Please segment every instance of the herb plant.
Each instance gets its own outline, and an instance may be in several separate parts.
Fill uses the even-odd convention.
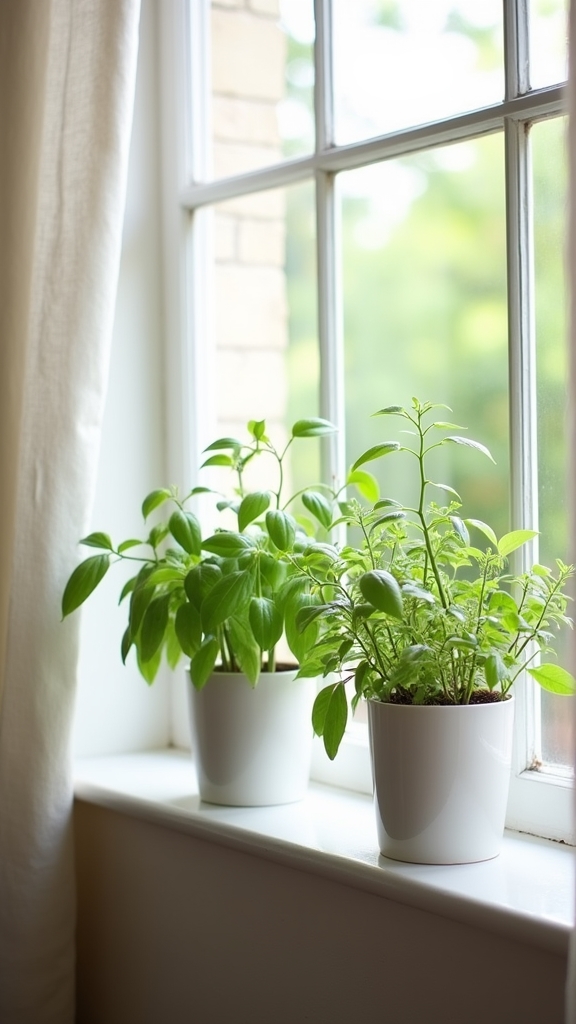
[[[296,661],[302,660],[318,635],[318,623],[300,630],[295,627],[296,614],[314,600],[308,580],[297,573],[294,559],[312,540],[292,511],[298,501],[312,518],[305,521],[306,529],[322,537],[333,518],[333,505],[327,488],[307,489],[285,500],[283,492],[287,452],[296,440],[324,436],[336,429],[327,421],[316,418],[296,421],[284,449],[280,452],[267,436],[265,421],[251,421],[248,425],[249,439],[221,438],[209,445],[203,467],[220,466],[231,470],[236,485],[230,498],[204,487],[196,487],[183,499],[175,488],[154,490],[143,500],[142,511],[145,522],[156,509],[168,513],[166,519],[152,527],[145,539],[129,539],[115,546],[108,534],[96,531],[80,542],[99,551],[77,566],[66,585],[62,602],[63,617],[71,613],[91,595],[114,562],[133,562],[138,571],[123,585],[119,601],[129,600],[128,623],[120,645],[123,662],[134,647],[140,672],[149,684],[156,678],[163,654],[173,669],[184,654],[190,661],[192,683],[201,690],[215,668],[244,673],[255,686],[261,671],[275,671],[277,645],[283,636]],[[237,529],[219,529],[205,538],[197,515],[188,507],[198,493],[213,493],[220,512],[234,515]],[[267,458],[272,473],[270,490],[247,491],[245,484],[246,469],[256,459]]]
[[[531,530],[513,530],[498,540],[490,526],[478,519],[460,517],[460,498],[450,486],[431,482],[427,464],[432,451],[452,443],[492,459],[484,445],[451,431],[463,428],[429,417],[437,406],[414,399],[410,410],[391,405],[374,415],[403,418],[415,440],[411,445],[388,440],[365,451],[352,467],[353,474],[368,462],[401,453],[412,461],[418,480],[418,500],[413,508],[384,497],[366,507],[355,499],[341,505],[339,524],[354,528],[361,539],[358,545],[323,551],[313,545],[296,557],[299,569],[319,603],[296,613],[298,626],[305,632],[313,622],[321,624],[321,634],[309,651],[300,671],[301,675],[337,677],[320,691],[313,709],[314,732],[322,736],[329,758],[335,757],[347,723],[348,707],[345,685],[353,682],[352,709],[363,698],[405,704],[465,704],[505,699],[519,675],[526,669],[541,686],[560,695],[574,692],[575,679],[558,664],[534,664],[541,655],[553,651],[553,628],[572,622],[566,615],[566,585],[575,569],[557,560],[555,573],[539,563],[516,576],[508,571],[508,557],[537,535]],[[431,490],[450,494],[449,505],[439,505],[428,497]],[[482,548],[471,541],[471,536],[482,540]]]

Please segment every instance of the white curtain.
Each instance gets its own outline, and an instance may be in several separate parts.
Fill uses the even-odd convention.
[[[569,172],[569,204],[568,249],[567,253],[570,309],[569,316],[570,328],[569,341],[570,357],[571,435],[570,440],[571,462],[573,467],[576,456],[576,0],[571,0],[569,20],[569,121],[568,144]],[[576,1024],[576,930],[573,930],[570,945],[566,997],[566,1024]],[[570,477],[571,496],[572,559],[576,558],[576,476],[573,471]],[[576,664],[576,635],[572,635],[572,651],[573,671]],[[574,795],[576,815],[576,789]]]
[[[139,0],[0,0],[0,520],[0,1020],[5,1024],[70,1024],[74,1019],[74,894],[69,737],[76,671],[78,619],[61,624],[59,608],[63,586],[77,556],[77,540],[87,529],[94,487],[118,271],[138,39]]]

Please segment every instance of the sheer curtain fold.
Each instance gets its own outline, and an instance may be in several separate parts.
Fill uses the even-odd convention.
[[[570,441],[571,463],[576,457],[576,0],[571,0],[569,16],[569,120],[568,143],[569,184],[568,238],[567,255],[567,279],[569,283],[569,325],[570,389]],[[566,996],[566,1024],[576,1024],[576,930],[573,930],[570,944]],[[570,496],[571,514],[572,560],[576,562],[576,475],[572,473],[570,481],[571,492]],[[576,635],[572,634],[572,653],[573,672],[576,665]],[[576,789],[573,795],[576,801]]]
[[[76,541],[87,528],[94,488],[118,272],[138,40],[139,0],[3,0],[0,11],[0,310],[0,666],[0,1019],[8,1024],[63,1024],[74,1020],[74,906],[69,739],[77,657],[77,622],[60,623],[59,605],[63,586],[76,557]]]

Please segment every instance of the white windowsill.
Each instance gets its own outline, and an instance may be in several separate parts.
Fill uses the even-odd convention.
[[[557,953],[566,953],[574,915],[573,882],[574,870],[573,851],[566,846],[514,832],[506,832],[501,856],[491,861],[472,865],[436,866],[401,864],[379,856],[371,797],[312,782],[307,800],[297,804],[264,808],[231,808],[200,803],[195,772],[189,753],[172,749],[143,753],[79,760],[75,767],[76,798],[94,804],[331,879],[374,894]]]

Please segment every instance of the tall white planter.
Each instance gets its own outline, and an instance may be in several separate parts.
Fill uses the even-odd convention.
[[[369,701],[368,708],[377,830],[381,853],[390,858],[410,862],[444,864],[464,863],[491,859],[499,854],[503,834],[510,774],[514,702],[512,698],[503,702],[458,706],[406,706]]]
[[[244,674],[215,672],[201,691],[197,691],[188,679],[189,703],[193,754],[195,758],[201,799],[216,804],[240,806],[260,806],[296,802],[305,796],[309,778],[312,744],[311,710],[316,690],[315,680],[295,678],[296,670],[261,674],[256,687],[252,687]]]

